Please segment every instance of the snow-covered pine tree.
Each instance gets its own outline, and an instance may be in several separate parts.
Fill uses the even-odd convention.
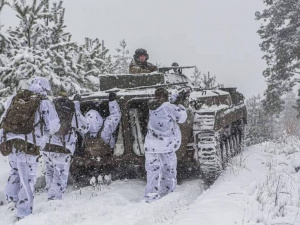
[[[273,126],[266,113],[262,104],[262,99],[260,95],[258,95],[250,98],[246,101],[247,111],[248,119],[247,117],[246,138],[246,143],[247,145],[251,145],[263,142],[273,138],[272,137],[273,131],[274,131]]]
[[[294,107],[296,102],[296,97],[294,93],[295,92],[291,92],[287,94],[284,99],[285,105],[284,103],[284,108],[281,113],[280,120],[280,124],[281,130],[282,130],[288,135],[299,136],[300,134],[300,119],[296,117],[298,113],[296,108]]]
[[[9,5],[8,1],[6,0],[0,0],[0,14],[1,16],[2,9],[3,9],[5,5]],[[1,17],[0,19],[0,28],[1,26]]]
[[[9,69],[9,68],[5,66],[10,63],[10,57],[14,54],[13,49],[14,51],[14,44],[17,43],[17,40],[13,39],[9,34],[2,29],[1,20],[1,16],[0,18],[0,73],[1,75],[5,73],[5,71]],[[0,113],[1,115],[4,111],[4,106],[5,98],[0,98]],[[2,11],[4,7],[8,2],[4,0],[0,0],[0,17]],[[0,81],[0,93],[2,92],[6,92],[6,88],[4,84]]]
[[[76,57],[76,64],[78,69],[77,74],[79,77],[82,76],[85,78],[85,82],[83,85],[87,88],[91,90],[95,91],[99,90],[99,83],[98,76],[102,74],[111,74],[116,68],[116,63],[113,63],[110,55],[107,55],[109,50],[105,48],[98,38],[94,39],[89,38],[85,38],[85,44],[81,45],[78,49],[78,53]]]
[[[18,48],[19,43],[17,38],[14,37],[10,35],[2,28],[4,27],[0,25],[0,71],[2,75],[7,69],[8,71],[9,67],[5,67],[10,63],[10,58],[15,55],[15,49]],[[4,1],[2,0],[0,0],[0,16],[1,14],[1,10],[2,10],[4,5]]]
[[[270,113],[278,113],[283,109],[282,105],[284,103],[281,98],[284,94],[290,92],[295,84],[299,82],[300,65],[299,61],[300,57],[300,37],[299,33],[300,25],[299,21],[300,9],[299,1],[289,0],[281,1],[283,0],[265,0],[266,8],[261,12],[256,12],[256,20],[262,21],[258,33],[262,40],[260,46],[262,51],[265,53],[263,57],[266,61],[267,67],[262,74],[267,78],[268,88],[265,92],[266,99],[264,105]]]
[[[89,91],[81,87],[80,83],[84,83],[84,76],[77,76],[77,67],[73,60],[73,57],[77,50],[77,44],[70,42],[70,34],[64,32],[64,14],[65,10],[62,6],[62,1],[53,4],[53,8],[49,9],[49,0],[33,0],[32,3],[27,3],[26,0],[13,0],[12,9],[16,11],[17,16],[20,20],[20,25],[13,29],[11,28],[7,31],[10,36],[18,39],[18,44],[15,49],[15,53],[10,59],[10,63],[5,66],[10,68],[5,71],[4,75],[0,77],[0,81],[7,87],[7,92],[0,93],[0,97],[12,95],[18,88],[23,86],[22,81],[26,81],[33,76],[43,76],[48,78],[55,88],[54,91],[63,90],[69,93],[80,93]]]
[[[17,43],[17,40],[12,38],[6,31],[4,31],[3,27],[1,24],[1,17],[0,18],[0,68],[0,73],[2,73],[9,68],[4,67],[9,63],[9,59],[14,53],[12,52],[14,48],[14,44]],[[9,3],[6,2],[6,0],[0,0],[0,17],[1,15],[1,13],[5,5]]]
[[[277,140],[285,135],[293,135],[297,136],[300,135],[300,122],[298,117],[297,119],[297,111],[294,107],[296,100],[295,94],[292,91],[283,97],[284,102],[282,111],[278,114],[271,115],[267,112],[265,107],[263,105],[265,101],[259,96],[261,95],[254,96],[246,101],[248,119],[246,144],[251,145],[265,141],[272,140]]]
[[[51,58],[52,63],[51,64],[53,72],[50,74],[52,82],[54,86],[55,91],[63,90],[71,94],[76,93],[80,93],[89,92],[90,90],[85,88],[84,84],[87,82],[82,74],[78,74],[78,70],[75,58],[77,56],[79,47],[77,43],[71,41],[71,34],[65,31],[66,26],[64,23],[65,7],[64,9],[62,5],[62,1],[57,2],[59,3],[54,3],[49,11],[49,7],[45,8],[45,13],[50,13],[51,16],[46,18],[45,23],[50,29],[47,30],[49,41],[47,48],[48,49],[47,54],[49,58]]]
[[[298,98],[296,100],[296,105],[295,103],[294,107],[298,113],[297,115],[297,119],[298,117],[300,120],[300,112],[299,114],[300,110],[300,97],[299,99],[300,95],[300,90],[298,90]]]
[[[199,87],[205,89],[213,89],[223,86],[219,84],[218,84],[216,80],[216,76],[211,76],[209,71],[207,74],[202,74],[196,66],[193,74],[191,77],[193,78],[193,82],[195,86],[195,87]]]
[[[216,76],[210,76],[210,72],[206,73],[208,74],[203,74],[200,80],[202,81],[200,82],[205,89],[211,89],[215,88],[219,86],[219,84],[217,84],[216,80]]]
[[[267,114],[268,114],[271,116],[275,116],[280,114],[280,113],[284,108],[284,101],[281,97],[283,93],[281,92],[279,88],[275,88],[278,86],[277,81],[276,83],[269,81],[268,84],[267,89],[264,93],[265,99],[263,99],[263,106]]]
[[[125,47],[127,47],[127,44],[125,40],[123,39],[119,44],[120,47],[116,48],[116,50],[118,53],[118,55],[115,55],[114,58],[116,58],[117,68],[115,72],[119,74],[128,74],[129,72],[129,65],[132,58],[129,55],[129,50]]]
[[[7,32],[0,27],[0,65],[1,69],[0,72],[2,72],[6,70],[5,66],[10,63],[10,58],[15,55],[15,50],[17,47],[19,43],[18,44],[18,39],[9,35]]]

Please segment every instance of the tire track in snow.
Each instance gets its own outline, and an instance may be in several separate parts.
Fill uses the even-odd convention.
[[[173,217],[177,214],[183,209],[184,209],[189,205],[194,202],[194,201],[204,190],[203,184],[201,180],[195,180],[191,181],[185,181],[182,185],[178,186],[176,190],[172,193],[157,201],[152,203],[143,203],[147,205],[141,209],[141,216],[137,218],[137,221],[133,225],[139,225],[143,224],[146,225],[161,224],[172,221]]]

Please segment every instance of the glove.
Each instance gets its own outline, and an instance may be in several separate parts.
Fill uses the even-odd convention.
[[[183,105],[185,100],[189,98],[190,92],[189,90],[184,90],[186,89],[182,90],[182,91],[178,93],[176,100],[174,104],[181,104]]]
[[[184,100],[184,92],[182,91],[180,92],[179,92],[175,101],[174,104],[179,105],[177,104],[182,104]]]
[[[190,98],[189,97],[191,92],[189,91],[191,90],[185,90],[184,93],[184,99]]]
[[[78,94],[76,94],[73,98],[74,101],[81,101],[81,96]]]
[[[110,92],[108,97],[109,101],[113,101],[116,100],[116,96],[117,97],[116,93],[112,92]]]

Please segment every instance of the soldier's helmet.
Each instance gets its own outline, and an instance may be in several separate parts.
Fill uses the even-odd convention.
[[[178,66],[180,65],[176,62],[174,62],[170,65],[173,66]]]
[[[147,50],[143,49],[144,48],[140,48],[136,50],[134,56],[135,61],[139,61],[139,56],[144,55],[146,56],[146,62],[149,58],[149,54],[148,56]]]

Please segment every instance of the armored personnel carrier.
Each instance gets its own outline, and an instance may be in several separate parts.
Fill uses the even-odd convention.
[[[122,115],[120,123],[116,133],[117,139],[116,145],[112,153],[108,146],[102,143],[98,140],[84,139],[78,146],[72,166],[73,171],[81,167],[89,168],[88,167],[108,169],[118,168],[121,173],[128,168],[144,168],[144,137],[146,136],[149,110],[147,104],[148,101],[154,98],[154,93],[157,87],[164,87],[168,89],[170,93],[179,92],[184,89],[188,89],[191,92],[185,102],[188,110],[188,118],[186,122],[180,125],[182,136],[182,143],[181,148],[177,151],[178,163],[178,168],[184,168],[188,170],[197,169],[202,172],[206,179],[213,181],[220,173],[225,166],[227,161],[234,155],[241,151],[243,147],[244,129],[247,119],[246,108],[243,95],[237,92],[235,88],[224,88],[213,90],[204,90],[199,88],[195,88],[192,82],[181,71],[186,67],[170,67],[160,70],[164,72],[145,74],[109,75],[103,75],[99,77],[100,87],[100,91],[89,95],[82,96],[81,105],[81,110],[84,113],[91,109],[95,109],[105,118],[108,114],[108,96],[109,92],[116,92],[118,102],[122,111]],[[175,73],[165,73],[171,69]]]

